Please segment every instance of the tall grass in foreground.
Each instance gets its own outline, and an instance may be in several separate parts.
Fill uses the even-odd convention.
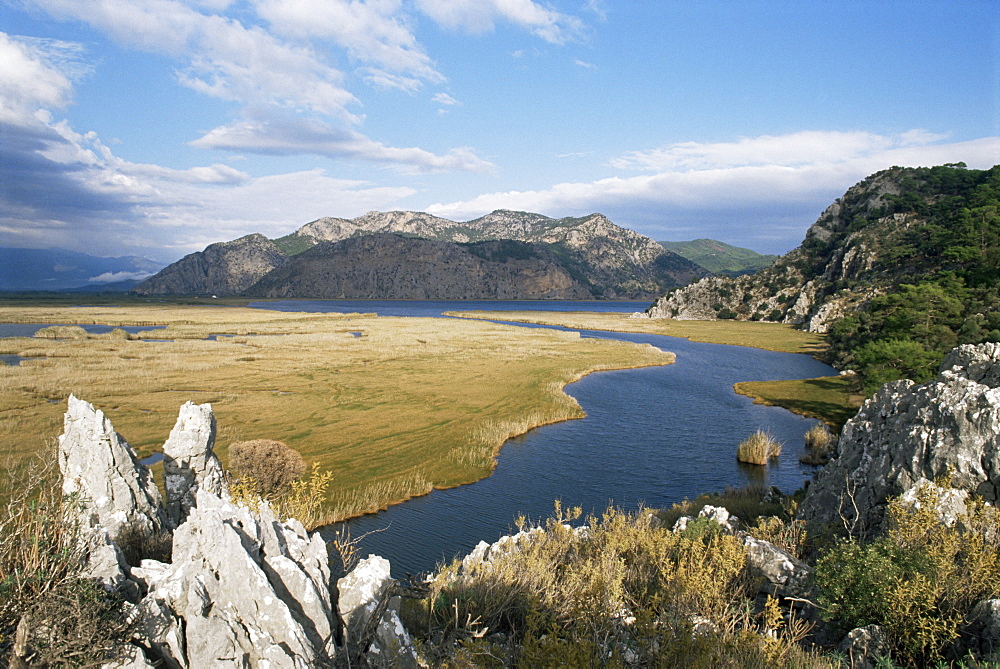
[[[721,533],[711,520],[691,524],[691,531],[673,533],[651,522],[648,514],[628,515],[613,508],[576,529],[567,524],[579,515],[578,508],[563,514],[558,508],[555,515],[514,549],[489,561],[464,566],[456,561],[439,573],[426,600],[404,611],[408,627],[424,640],[425,659],[433,666],[675,666],[679,667],[768,666],[830,667],[834,665],[797,647],[806,627],[786,617],[772,599],[760,610],[752,605],[756,587],[746,568],[746,551],[738,537]]]
[[[757,465],[766,465],[770,459],[779,456],[782,450],[782,444],[767,432],[758,430],[740,443],[737,448],[737,459],[741,462]]]
[[[75,510],[75,500],[63,498],[52,469],[55,453],[47,453],[46,467],[38,465],[42,458],[3,472],[9,479],[11,493],[4,507],[0,508],[0,666],[14,665],[12,658],[17,657],[29,666],[78,666],[111,660],[130,638],[132,631],[120,598],[106,593],[94,580],[83,577],[83,538],[75,523],[68,520]]]

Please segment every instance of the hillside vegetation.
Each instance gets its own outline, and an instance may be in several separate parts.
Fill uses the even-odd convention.
[[[771,266],[780,256],[760,254],[750,249],[733,246],[713,239],[696,239],[689,241],[678,242],[658,241],[660,245],[718,275],[737,276],[754,272]]]
[[[860,372],[867,392],[892,379],[907,378],[922,381],[931,377],[945,352],[957,344],[1000,341],[1000,166],[987,170],[970,170],[959,164],[928,168],[892,168],[868,177],[831,205],[808,231],[802,245],[777,261],[774,266],[753,275],[734,278],[712,277],[668,294],[647,311],[652,317],[779,321],[817,332],[829,332],[829,359],[837,366]]]

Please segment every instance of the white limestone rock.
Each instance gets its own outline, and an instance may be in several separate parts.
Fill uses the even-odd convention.
[[[349,644],[367,646],[359,649],[365,656],[370,665],[406,669],[418,666],[413,642],[398,616],[399,598],[392,595],[391,588],[393,581],[388,560],[376,555],[371,555],[360,562],[352,571],[338,581],[338,609],[345,628],[345,637]],[[379,605],[388,597],[371,639],[367,639],[365,634],[371,623],[372,617],[378,613]]]
[[[194,505],[197,491],[201,489],[223,498],[228,495],[221,463],[213,451],[216,433],[216,425],[211,404],[196,405],[188,401],[180,409],[176,423],[163,447],[166,497],[166,509],[172,524],[176,526],[182,523]]]
[[[149,590],[141,602],[147,640],[170,667],[230,666],[313,667],[331,663],[336,654],[335,638],[336,624],[330,597],[330,576],[325,545],[317,533],[310,538],[297,522],[281,523],[265,505],[259,513],[224,501],[201,489],[197,494],[197,504],[183,524],[174,531],[173,560],[169,566],[145,560],[133,573]]]
[[[808,489],[797,517],[814,523],[842,526],[855,535],[870,534],[882,530],[888,499],[904,494],[922,480],[932,480],[948,475],[959,487],[994,503],[1000,498],[1000,386],[1000,344],[957,347],[947,357],[937,378],[920,386],[905,380],[885,384],[844,427],[838,444],[838,457],[829,463]]]
[[[63,492],[79,501],[80,519],[85,527],[104,527],[113,541],[126,530],[142,534],[157,534],[169,526],[159,493],[147,468],[141,464],[134,451],[122,437],[116,433],[103,412],[92,405],[71,395],[65,416],[63,433],[59,437],[59,465],[63,480]]]

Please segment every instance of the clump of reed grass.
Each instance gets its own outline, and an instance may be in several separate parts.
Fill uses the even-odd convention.
[[[800,462],[807,464],[818,465],[823,465],[827,463],[831,456],[835,442],[833,436],[825,424],[821,423],[817,423],[806,432],[804,437],[806,450],[804,454],[800,456]]]
[[[767,464],[769,460],[778,456],[782,450],[782,444],[771,435],[763,430],[758,430],[742,441],[737,448],[737,459],[741,462],[762,466]]]

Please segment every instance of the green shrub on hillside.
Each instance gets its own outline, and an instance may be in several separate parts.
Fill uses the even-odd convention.
[[[887,632],[897,659],[909,663],[924,663],[940,660],[949,646],[957,637],[967,615],[978,601],[1000,595],[1000,511],[981,502],[970,502],[967,512],[949,527],[941,521],[934,509],[941,499],[940,493],[925,487],[918,495],[919,507],[896,500],[889,505],[890,528],[887,534],[867,544],[848,539],[828,551],[817,561],[816,582],[820,592],[820,603],[828,617],[845,631],[870,624],[881,625]]]

